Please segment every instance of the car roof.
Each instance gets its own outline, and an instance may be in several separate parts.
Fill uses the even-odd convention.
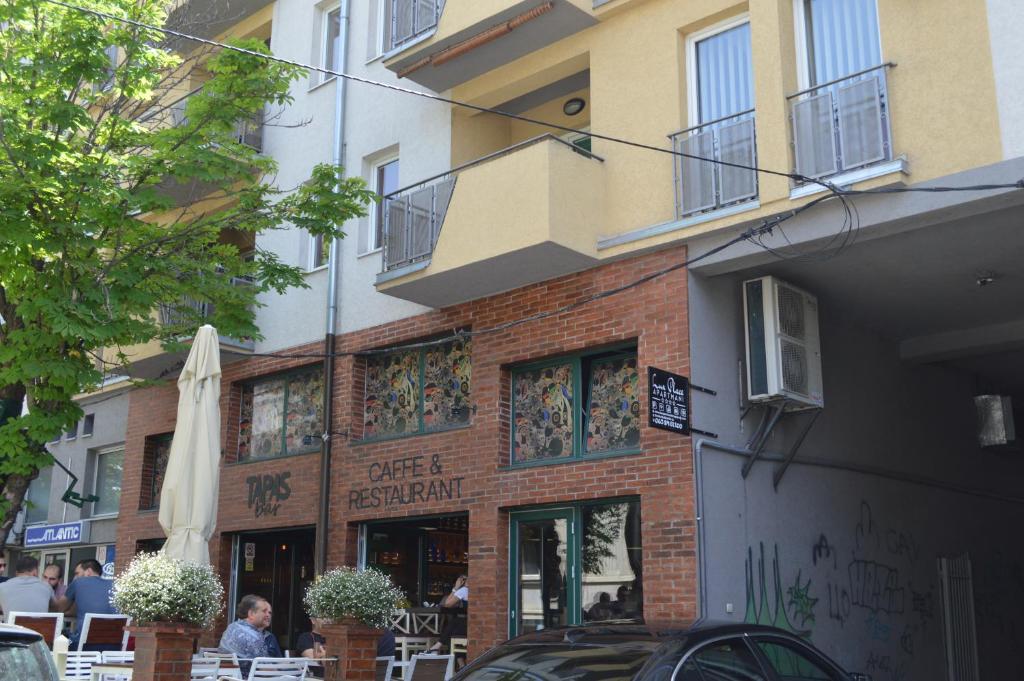
[[[758,633],[792,637],[792,633],[769,626],[730,621],[698,619],[678,622],[661,622],[641,623],[634,621],[610,621],[562,627],[555,627],[525,634],[508,641],[506,645],[525,645],[567,643],[582,645],[612,645],[645,641],[652,642],[664,642],[686,639],[692,643],[722,636]]]
[[[38,633],[30,629],[16,625],[0,623],[0,640],[10,640],[14,639],[21,640],[39,640],[43,637]]]

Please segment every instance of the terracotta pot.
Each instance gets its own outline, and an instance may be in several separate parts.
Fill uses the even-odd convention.
[[[135,638],[135,659],[133,677],[134,681],[177,681],[190,678],[191,668],[191,660],[198,638],[206,629],[189,624],[168,622],[157,622],[146,624],[129,626],[128,629]]]
[[[339,662],[335,664],[325,663],[325,681],[375,681],[375,661],[378,641],[383,633],[382,629],[370,627],[353,618],[345,618],[341,620],[324,623],[319,630],[326,640],[325,647],[328,657],[337,657]]]

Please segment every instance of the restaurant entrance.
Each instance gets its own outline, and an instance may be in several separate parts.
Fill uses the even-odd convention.
[[[376,568],[389,575],[394,583],[403,590],[413,607],[429,607],[437,605],[446,593],[450,592],[458,576],[467,573],[469,520],[467,513],[369,523],[365,527],[364,553],[366,566]]]
[[[235,601],[231,606],[232,613],[237,600],[248,594],[255,594],[267,599],[273,610],[271,628],[283,650],[294,648],[298,635],[311,629],[303,604],[303,596],[314,575],[314,528],[299,528],[279,531],[242,534],[238,536],[237,562],[234,567],[236,576]]]

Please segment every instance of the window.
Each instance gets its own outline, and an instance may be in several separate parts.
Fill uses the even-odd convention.
[[[635,347],[569,357],[512,369],[512,463],[525,463],[546,460],[568,459],[585,455],[635,450],[640,444],[639,374]]]
[[[323,43],[321,65],[325,68],[336,72],[340,70],[341,56],[340,31],[341,23],[340,8],[336,8],[324,14],[324,26]],[[326,82],[336,76],[321,72],[320,77],[320,82]]]
[[[434,29],[438,21],[444,5],[444,0],[383,0],[385,7],[384,45],[387,50],[392,50]]]
[[[366,359],[363,439],[420,434],[468,425],[470,418],[471,372],[471,344],[467,341],[453,341],[413,351],[371,356]]]
[[[26,496],[26,513],[25,524],[44,523],[48,520],[49,501],[52,479],[53,465],[40,470],[38,475],[30,484]]]
[[[718,27],[713,33],[694,36],[689,46],[691,120],[693,124],[709,123],[753,108],[753,85],[751,59],[750,26],[745,16]]]
[[[798,35],[803,38],[806,63],[805,81],[808,86],[823,84],[881,64],[881,52],[876,0],[797,0]]]
[[[374,169],[373,187],[380,198],[399,190],[399,159],[395,158],[379,164]],[[372,223],[371,238],[368,250],[374,250],[382,247],[386,213],[383,201],[379,201],[375,205],[372,216]]]
[[[94,494],[100,498],[93,504],[93,515],[117,514],[119,510],[124,459],[124,448],[115,448],[98,452],[95,456],[95,477]]]
[[[700,670],[702,678],[708,681],[768,681],[754,655],[742,639],[730,639],[730,640],[713,643],[702,648],[692,655],[691,659]]]
[[[321,367],[315,367],[284,375],[250,383],[242,386],[239,431],[238,460],[255,460],[320,451],[323,429],[323,376]]]
[[[756,640],[756,645],[764,655],[770,665],[782,681],[840,681],[840,677],[834,672],[829,670],[825,664],[811,656],[811,654],[794,643],[780,639],[774,640]]]
[[[580,504],[564,508],[517,512],[512,513],[510,571],[514,598],[510,614],[512,635],[563,625],[618,619],[638,619],[643,617],[643,579],[640,505],[638,501],[603,501]]]
[[[145,439],[144,452],[143,482],[142,486],[143,494],[140,500],[140,509],[145,510],[159,508],[161,490],[168,463],[173,434],[172,432],[153,436],[149,436]]]
[[[82,437],[90,437],[93,435],[95,422],[95,414],[88,414],[83,418],[82,433]]]
[[[78,423],[76,422],[66,430],[64,436],[66,441],[74,441],[77,437]]]
[[[330,241],[325,239],[324,235],[311,236],[311,245],[310,270],[315,270],[328,264],[330,253]]]

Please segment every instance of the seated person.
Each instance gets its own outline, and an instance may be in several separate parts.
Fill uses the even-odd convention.
[[[271,604],[261,596],[249,594],[241,599],[236,610],[237,619],[229,624],[220,640],[219,651],[233,653],[239,658],[239,665],[243,676],[247,676],[253,659],[259,657],[284,657],[276,638],[269,629],[272,616]]]
[[[311,618],[311,631],[300,634],[296,643],[296,649],[302,657],[313,659],[321,659],[325,657],[325,639],[320,632],[321,620],[317,618]],[[320,665],[311,665],[309,667],[309,673],[322,678],[324,675],[324,668]]]
[[[593,604],[587,612],[587,619],[591,621],[600,621],[615,619],[615,612],[611,600],[611,595],[607,592],[600,592],[597,603]]]
[[[38,572],[38,560],[30,556],[24,555],[17,560],[15,567],[16,576],[0,585],[0,605],[5,617],[14,612],[47,613],[54,599],[53,591],[47,583],[39,579]]]
[[[452,636],[465,636],[467,631],[466,612],[468,605],[468,580],[466,575],[460,575],[457,579],[451,592],[441,602],[442,611],[448,610],[450,614],[446,623],[439,635],[439,640],[427,652],[434,653],[445,652],[450,650]]]
[[[116,610],[110,603],[111,580],[106,580],[101,577],[103,567],[94,559],[85,559],[78,562],[74,569],[75,577],[68,586],[64,595],[56,602],[56,609],[67,613],[74,606],[76,610],[76,624],[75,631],[69,642],[72,651],[77,648],[87,614],[117,614]],[[121,644],[91,644],[87,642],[83,649],[89,651],[120,650]]]

